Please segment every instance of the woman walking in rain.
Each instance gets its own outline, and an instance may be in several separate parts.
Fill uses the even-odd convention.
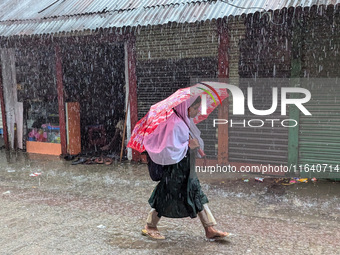
[[[193,157],[196,157],[198,148],[203,149],[203,141],[200,137],[200,132],[190,118],[194,118],[198,113],[201,102],[201,97],[192,97],[174,108],[175,114],[170,115],[169,119],[159,125],[154,132],[145,138],[144,143],[145,148],[153,162],[163,166],[163,176],[149,199],[149,203],[152,208],[148,215],[145,227],[142,231],[143,234],[155,239],[166,239],[157,229],[157,224],[162,216],[172,218],[180,218],[189,217],[194,218],[198,215],[202,223],[205,230],[206,238],[211,239],[229,236],[229,233],[216,230],[214,227],[216,222],[207,204],[208,199],[201,189],[200,184],[195,172],[195,161]],[[191,126],[189,131],[189,125]]]

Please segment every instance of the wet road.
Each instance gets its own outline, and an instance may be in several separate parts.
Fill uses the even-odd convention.
[[[7,254],[340,254],[340,201],[339,197],[340,183],[327,181],[287,186],[273,184],[273,179],[265,179],[265,183],[257,183],[251,179],[249,183],[220,176],[213,179],[205,175],[200,176],[202,187],[210,200],[210,207],[218,223],[218,228],[237,234],[233,238],[217,242],[205,241],[204,232],[198,219],[172,219],[162,218],[158,227],[167,239],[163,241],[152,241],[140,234],[149,208],[147,200],[155,185],[148,177],[146,166],[141,164],[85,165],[73,165],[69,162],[52,156],[30,155],[23,153],[7,153],[0,149],[0,254]],[[34,177],[29,176],[36,171],[42,175]]]

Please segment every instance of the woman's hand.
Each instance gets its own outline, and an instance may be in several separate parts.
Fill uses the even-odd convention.
[[[199,143],[197,139],[189,139],[189,148],[191,149],[195,149],[200,147]]]

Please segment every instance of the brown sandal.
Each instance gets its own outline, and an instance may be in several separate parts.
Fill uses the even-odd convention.
[[[207,237],[206,238],[210,240],[215,239],[213,240],[218,240],[226,238],[233,236],[233,234],[232,233],[217,231],[214,236],[210,237],[205,236]]]
[[[142,230],[142,235],[150,237],[151,239],[158,240],[163,240],[166,238],[162,235],[161,235],[159,231],[149,231],[145,229]]]
[[[99,164],[103,164],[104,162],[104,161],[102,157],[97,158],[95,159],[95,163]]]
[[[95,163],[93,158],[90,158],[86,159],[87,160],[83,163],[87,165],[94,164]]]
[[[105,158],[104,161],[105,165],[111,165],[113,162],[112,158]]]

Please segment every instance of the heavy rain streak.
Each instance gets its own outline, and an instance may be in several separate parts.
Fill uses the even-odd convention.
[[[0,99],[0,254],[340,254],[340,120],[339,107],[340,89],[339,74],[340,20],[339,1],[324,1],[327,5],[299,6],[273,1],[265,6],[260,0],[256,8],[241,1],[171,1],[167,3],[121,2],[89,1],[88,6],[79,6],[79,1],[45,1],[27,13],[15,3],[13,13],[8,10],[10,2],[6,0],[0,15],[0,58],[1,62]],[[232,84],[252,102],[245,101],[243,114],[235,114],[236,96],[220,84]],[[162,170],[158,181],[152,181],[152,163]],[[211,226],[211,214],[216,219],[218,231],[210,236]],[[202,98],[208,100],[206,116],[202,117]],[[274,109],[264,116],[256,113],[268,111],[274,105]],[[199,92],[193,96],[193,87],[199,87]],[[292,101],[303,102],[303,109]],[[152,216],[151,206],[159,211]],[[293,92],[298,88],[308,94]],[[208,219],[203,219],[201,212],[206,212]],[[291,92],[282,96],[285,87]],[[35,1],[25,0],[27,6]],[[307,94],[312,96],[303,101]]]

